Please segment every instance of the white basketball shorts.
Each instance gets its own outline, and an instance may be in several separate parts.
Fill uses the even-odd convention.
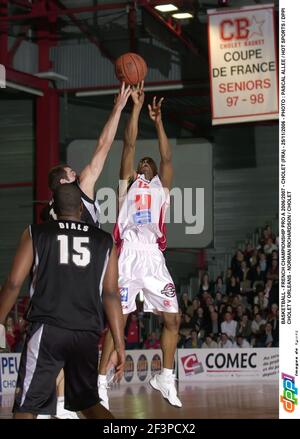
[[[136,309],[135,298],[142,289],[144,297],[144,311],[156,313],[164,312],[173,313],[178,313],[178,305],[174,283],[166,266],[165,259],[157,244],[132,243],[124,242],[119,257],[119,284],[123,314],[128,314],[132,312]]]

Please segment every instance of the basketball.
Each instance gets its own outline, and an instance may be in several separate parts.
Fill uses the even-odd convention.
[[[124,82],[129,85],[135,85],[142,81],[145,77],[147,73],[147,65],[143,58],[137,54],[128,52],[122,55],[116,60],[115,65],[115,70],[116,76],[120,82]]]

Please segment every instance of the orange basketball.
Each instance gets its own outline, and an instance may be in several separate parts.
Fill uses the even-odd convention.
[[[115,73],[120,82],[124,82],[129,85],[135,85],[142,81],[145,77],[147,73],[147,65],[143,58],[137,54],[128,52],[120,56],[115,62]]]

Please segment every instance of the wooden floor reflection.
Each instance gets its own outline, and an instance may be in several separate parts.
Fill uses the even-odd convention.
[[[149,384],[115,385],[110,391],[110,408],[116,418],[131,419],[243,419],[273,419],[278,418],[278,382],[272,382],[268,383],[256,382],[246,383],[217,383],[201,384],[197,383],[179,384],[178,389],[183,406],[182,408],[173,407],[163,399],[159,392],[152,389]],[[0,418],[10,418],[13,399],[13,395],[1,396],[0,401]]]

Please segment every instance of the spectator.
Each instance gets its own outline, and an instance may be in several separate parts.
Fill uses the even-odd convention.
[[[277,347],[279,344],[279,312],[278,305],[275,303],[274,302],[271,306],[271,311],[269,315],[268,316],[268,323],[270,323],[272,327],[273,342],[273,346]]]
[[[191,318],[196,318],[197,314],[197,311],[200,306],[200,302],[198,298],[196,297],[195,297],[192,302],[192,303],[188,308],[186,312]]]
[[[278,264],[278,260],[276,259],[272,259],[270,268],[267,270],[266,277],[267,280],[272,280],[275,284],[275,282],[278,283],[279,279],[279,273]]]
[[[214,349],[218,348],[218,345],[215,340],[214,342],[213,335],[211,334],[207,334],[205,338],[205,342],[202,344],[202,348],[210,349]]]
[[[202,278],[199,290],[199,294],[200,298],[205,292],[211,292],[212,288],[211,287],[211,282],[210,282],[208,273],[204,273]]]
[[[226,294],[229,295],[236,295],[240,293],[240,289],[239,280],[238,276],[237,278],[233,275],[232,274],[230,281],[229,286],[228,284],[228,289],[226,290]]]
[[[273,340],[274,342],[272,331],[272,326],[270,323],[266,323],[268,324],[261,326],[261,328],[263,331],[261,335],[259,337],[257,341],[256,347],[273,347]]]
[[[201,348],[201,341],[198,337],[198,335],[197,331],[193,329],[193,330],[190,331],[190,333],[186,339],[184,343],[184,348]]]
[[[251,285],[253,289],[256,289],[258,285],[264,285],[264,281],[265,277],[263,271],[262,273],[261,268],[259,264],[257,264],[257,266],[255,268],[255,272],[251,272],[250,277]]]
[[[208,331],[214,335],[217,335],[220,331],[219,317],[217,312],[215,311],[214,311],[210,313],[208,325]]]
[[[266,324],[266,321],[262,318],[261,313],[257,312],[255,315],[255,317],[251,324],[251,328],[252,334],[256,336],[260,334],[261,332],[261,326]]]
[[[251,347],[248,341],[243,336],[239,335],[236,338],[236,340],[233,345],[234,348],[249,348]]]
[[[179,305],[183,313],[186,313],[188,308],[190,307],[192,303],[189,299],[188,297],[188,293],[187,292],[183,292],[185,293],[182,293],[179,303]]]
[[[144,343],[144,348],[147,349],[160,349],[160,342],[156,332],[154,331],[152,332],[151,332]]]
[[[265,275],[267,270],[267,261],[265,253],[261,252],[259,258],[259,264],[261,271],[265,277]]]
[[[207,324],[206,320],[204,316],[204,311],[202,307],[199,307],[196,312],[196,316],[193,317],[191,322],[193,329],[196,329],[199,333],[199,331],[202,332],[206,330]]]
[[[233,273],[233,275],[237,275],[238,271],[240,270],[242,261],[244,261],[244,255],[241,249],[238,249],[233,257],[231,262],[231,266]]]
[[[6,334],[6,344],[9,351],[10,352],[14,352],[15,350],[15,346],[17,342],[16,334],[15,329],[14,321],[12,317],[10,316],[8,316],[6,320],[5,326]]]
[[[277,251],[277,246],[274,242],[272,238],[268,237],[267,240],[267,241],[263,248],[265,254],[267,255],[271,255],[274,250]]]
[[[261,308],[259,309],[264,310],[268,308],[268,298],[266,297],[265,296],[264,290],[259,289],[258,293],[254,298],[254,304],[256,304]]]
[[[232,315],[231,312],[226,312],[225,315],[225,319],[221,324],[221,332],[227,334],[228,337],[233,339],[235,336],[236,335],[237,323],[236,321],[232,319]]]
[[[252,332],[251,326],[252,322],[248,319],[248,315],[245,313],[244,315],[243,313],[242,319],[238,324],[237,328],[237,332],[236,334],[237,336],[241,336],[249,340]]]
[[[217,293],[221,294],[221,296],[225,294],[226,288],[224,284],[223,285],[223,280],[221,276],[218,276],[215,283],[215,295],[217,295]]]
[[[126,327],[127,327],[126,348],[127,349],[139,349],[140,345],[140,337],[138,319],[136,313],[133,313],[129,316],[128,321]]]
[[[220,307],[223,302],[222,296],[221,292],[217,292],[215,296],[214,304],[217,311],[219,311]]]
[[[218,348],[227,349],[232,348],[233,344],[229,339],[227,334],[222,332],[220,340],[218,344]]]

